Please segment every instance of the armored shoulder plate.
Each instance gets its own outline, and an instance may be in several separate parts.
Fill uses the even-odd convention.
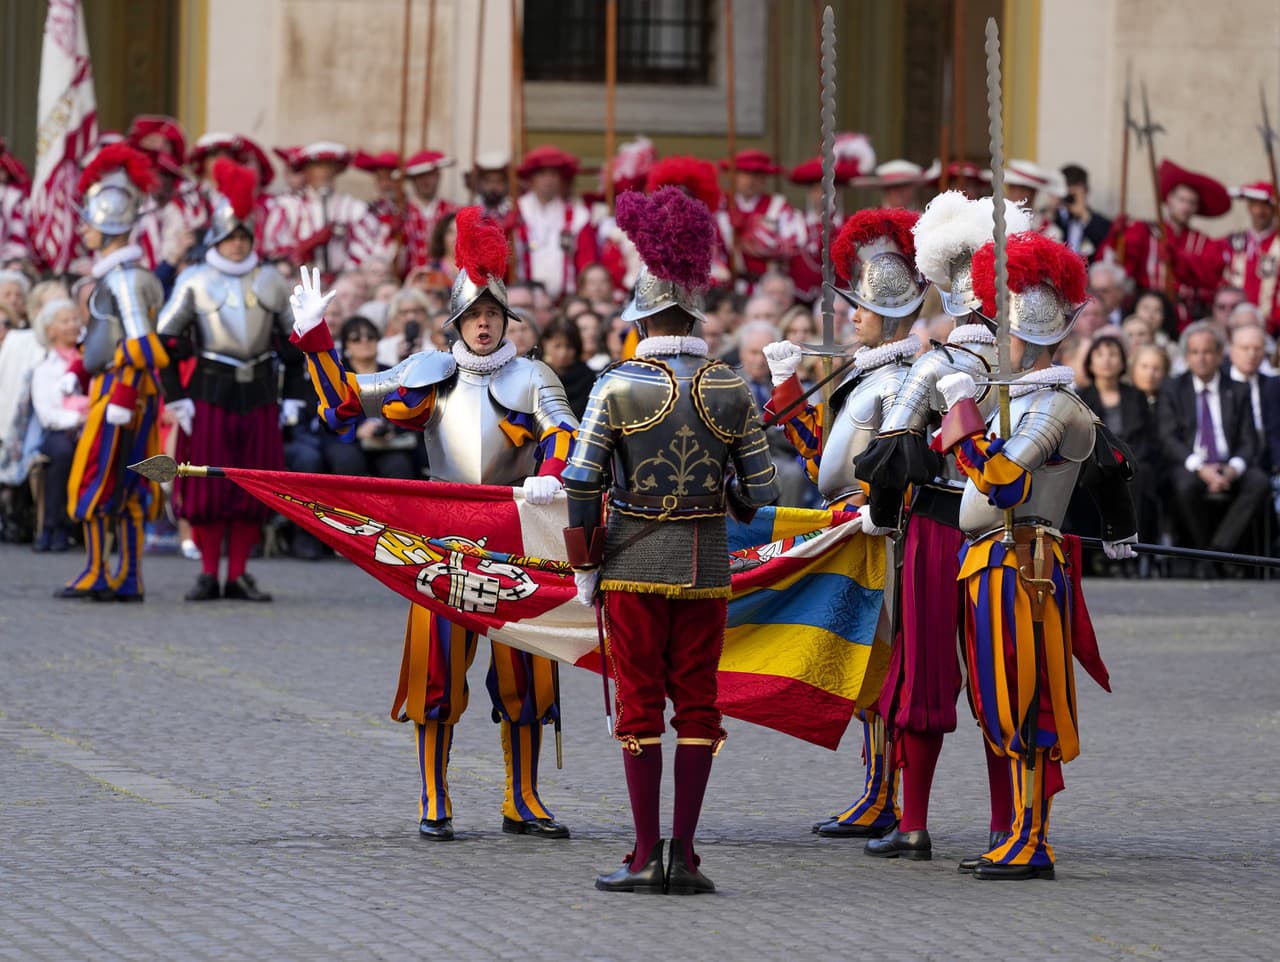
[[[387,370],[364,375],[357,375],[356,379],[364,412],[368,416],[379,416],[384,398],[400,388],[425,388],[444,382],[454,375],[458,366],[452,354],[444,351],[431,350],[413,354],[395,366]]]
[[[904,380],[892,405],[886,413],[880,429],[885,434],[907,431],[925,432],[934,414],[941,414],[945,403],[935,385],[942,376],[961,371],[969,373],[977,379],[985,379],[990,371],[990,365],[984,356],[961,345],[950,344],[937,347],[921,356],[911,367]],[[996,395],[989,386],[983,386],[978,397],[979,408],[985,415],[988,406],[985,402]]]
[[[141,338],[154,331],[155,320],[163,298],[163,290],[158,280],[150,272],[131,264],[112,269],[98,282],[107,288],[115,302],[115,307],[126,339]]]
[[[563,393],[563,387],[552,369],[542,361],[517,356],[494,372],[489,383],[491,395],[504,409],[520,413],[531,414],[537,410],[540,394],[544,391]]]
[[[181,334],[195,317],[195,297],[197,289],[205,289],[204,279],[211,268],[203,264],[198,264],[186,268],[178,275],[169,298],[161,310],[157,322],[157,333],[163,336],[175,336]],[[211,292],[205,290],[204,293],[207,297]]]
[[[1013,436],[1004,444],[1003,453],[1021,467],[1034,471],[1056,454],[1067,461],[1078,463],[1089,457],[1094,446],[1094,415],[1084,402],[1068,389],[1057,388],[1033,392],[1025,398],[1023,410],[1017,418]]]
[[[636,358],[621,363],[609,369],[601,376],[599,385],[610,428],[628,434],[641,431],[661,421],[674,407],[678,393],[678,384],[674,371],[664,362],[649,358]]]
[[[743,437],[757,416],[754,400],[746,384],[739,375],[723,362],[712,362],[699,369],[692,380],[692,398],[697,412],[709,429],[721,440],[727,443]]]
[[[288,313],[292,317],[289,305],[290,288],[288,283],[276,268],[270,265],[263,265],[258,271],[253,290],[260,304],[268,311],[274,314]]]

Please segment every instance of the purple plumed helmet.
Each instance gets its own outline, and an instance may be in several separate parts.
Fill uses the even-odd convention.
[[[636,323],[643,330],[644,319],[670,307],[679,307],[690,315],[690,322],[703,319],[700,294],[709,284],[716,229],[710,210],[704,204],[675,187],[665,187],[652,194],[628,191],[616,199],[616,222],[634,244],[644,264],[635,285],[632,299],[623,311],[623,319]]]

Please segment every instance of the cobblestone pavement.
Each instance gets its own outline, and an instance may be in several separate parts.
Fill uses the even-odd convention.
[[[956,874],[955,860],[978,851],[986,833],[984,772],[977,730],[967,720],[943,749],[931,816],[936,858],[930,863],[883,862],[865,857],[856,843],[817,839],[808,824],[849,800],[859,762],[855,736],[836,754],[733,721],[713,776],[699,842],[705,867],[721,889],[716,897],[692,899],[607,895],[591,889],[593,874],[616,865],[631,841],[619,753],[604,732],[597,677],[565,671],[565,769],[545,763],[542,795],[574,832],[571,842],[540,842],[500,834],[501,752],[475,665],[476,702],[458,730],[452,773],[459,841],[434,845],[416,837],[416,773],[407,730],[386,718],[400,654],[404,604],[355,568],[340,562],[263,561],[255,571],[278,600],[270,606],[181,602],[195,566],[178,559],[147,559],[147,604],[112,607],[48,599],[79,560],[2,547],[0,563],[0,959],[627,959],[631,958],[1186,959],[1275,958],[1280,881],[1280,694],[1280,594],[1272,583],[1090,582],[1088,592],[1116,692],[1107,697],[1080,673],[1083,756],[1066,769],[1067,790],[1053,810],[1058,881],[997,885]]]

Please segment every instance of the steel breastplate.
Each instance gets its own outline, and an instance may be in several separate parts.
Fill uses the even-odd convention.
[[[117,311],[114,299],[106,285],[98,283],[90,297],[89,306],[90,317],[82,346],[82,359],[85,369],[91,374],[97,374],[106,370],[111,364],[117,347],[124,338],[123,325]]]
[[[535,472],[537,443],[530,441],[518,447],[512,444],[501,425],[509,412],[493,399],[490,387],[492,375],[475,373],[459,369],[454,377],[436,387],[436,403],[431,416],[424,428],[424,442],[428,458],[430,476],[435,480],[475,484],[516,485]]]
[[[275,317],[262,304],[253,288],[256,271],[238,278],[209,270],[204,278],[192,288],[196,317],[197,337],[203,351],[214,353],[225,359],[246,362],[255,361],[270,350]]]
[[[863,373],[838,412],[825,438],[818,473],[818,489],[828,501],[843,497],[858,486],[854,470],[854,461],[876,437],[880,430],[883,415],[890,407],[909,370],[905,365],[892,361]]]

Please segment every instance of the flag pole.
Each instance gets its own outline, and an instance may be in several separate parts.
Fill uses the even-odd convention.
[[[431,108],[432,79],[434,60],[436,8],[435,0],[428,0],[428,25],[427,29],[423,88],[423,101],[420,149],[426,149],[429,145],[430,132],[429,127]]]
[[[510,160],[508,167],[508,190],[512,203],[515,202],[518,185],[517,169],[526,151],[525,133],[524,77],[523,54],[523,34],[519,0],[511,0],[512,38],[513,36],[511,91],[511,137]]]
[[[616,145],[616,108],[618,0],[606,0],[606,48],[605,52],[606,94],[604,184],[606,203],[610,211],[614,210],[615,192],[613,168]]]
[[[482,67],[486,0],[478,0],[477,28],[476,37],[474,80],[472,99],[472,122],[470,151],[471,169],[475,171],[478,152],[481,96],[483,72]]]

